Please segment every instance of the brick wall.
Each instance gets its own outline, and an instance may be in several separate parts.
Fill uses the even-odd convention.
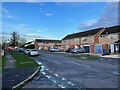
[[[35,49],[39,49],[38,44],[38,42],[36,40],[34,41]]]
[[[99,38],[100,34],[106,29],[103,28],[101,29],[100,30],[100,31],[95,34],[95,43],[100,43]]]
[[[107,49],[108,52],[108,44],[102,44],[102,52],[103,54],[103,50],[106,49]]]
[[[90,45],[90,53],[94,53],[94,45],[92,45],[94,44]]]
[[[100,43],[109,43],[107,44],[113,43],[119,40],[119,34],[118,33],[116,34],[117,33],[111,35],[118,35],[116,37],[116,38],[111,39],[110,36],[110,35],[104,35],[107,37],[103,38],[99,37]]]
[[[83,41],[81,37],[81,44],[90,44],[94,43],[94,38],[92,38],[88,37],[86,41]]]

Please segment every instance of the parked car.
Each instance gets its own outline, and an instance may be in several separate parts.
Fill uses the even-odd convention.
[[[26,54],[27,55],[31,49],[26,49],[24,52],[24,54]]]
[[[11,51],[15,49],[11,47],[7,47],[6,46],[5,50]]]
[[[69,48],[64,51],[70,53],[71,52],[73,48]]]
[[[39,51],[35,49],[30,49],[28,53],[29,56],[39,56]]]
[[[24,52],[25,50],[25,48],[18,48],[19,53],[20,52]]]
[[[54,52],[58,52],[61,51],[57,48],[50,48],[49,51]]]
[[[71,50],[71,53],[85,53],[85,50],[82,48],[75,48]]]

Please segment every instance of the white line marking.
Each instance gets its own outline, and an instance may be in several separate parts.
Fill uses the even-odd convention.
[[[62,88],[66,88],[67,87],[59,84],[57,85]]]
[[[116,72],[113,72],[113,73],[118,75],[120,73]]]
[[[56,84],[57,84],[57,81],[53,80],[51,81]]]
[[[59,77],[59,75],[57,74],[53,74],[57,77]]]
[[[73,82],[68,82],[68,84],[71,84]]]
[[[46,73],[44,72],[40,72],[44,75],[46,75]]]
[[[74,86],[74,84],[69,84],[72,86]]]
[[[88,65],[83,65],[83,66],[87,67],[91,67]]]
[[[45,76],[49,79],[51,79],[51,76],[47,75]]]
[[[62,80],[66,80],[63,76]]]

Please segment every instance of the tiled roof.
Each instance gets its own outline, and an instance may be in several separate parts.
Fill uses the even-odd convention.
[[[48,43],[48,42],[51,43],[61,43],[61,40],[56,40],[44,39],[36,39],[34,40],[39,42],[43,43],[41,42]]]
[[[97,29],[90,30],[77,33],[67,35],[67,36],[62,39],[62,40],[67,39],[69,39],[79,37],[83,37],[91,35],[95,35],[101,28],[97,28]]]
[[[32,41],[30,42],[25,43],[25,45],[30,44],[34,41]]]
[[[101,33],[101,35],[106,34],[110,34],[120,32],[120,25],[116,26],[105,28],[105,31]]]

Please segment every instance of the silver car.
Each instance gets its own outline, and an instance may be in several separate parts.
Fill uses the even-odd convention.
[[[39,56],[39,51],[35,49],[30,49],[28,53],[29,56]]]
[[[24,54],[28,55],[28,54],[31,49],[26,49],[24,52]]]

